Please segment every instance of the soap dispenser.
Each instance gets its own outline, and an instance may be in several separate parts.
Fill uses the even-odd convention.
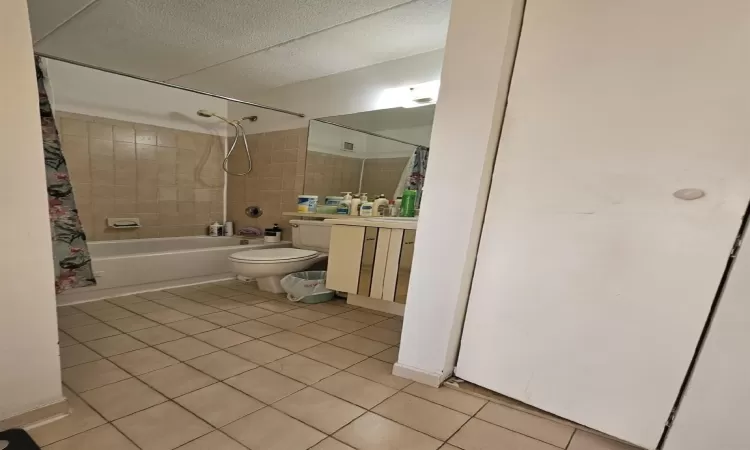
[[[346,215],[350,214],[352,197],[351,192],[342,192],[344,195],[342,200],[337,207],[336,213],[339,214]]]
[[[373,215],[382,217],[386,215],[386,211],[388,210],[389,206],[389,202],[387,198],[386,198],[384,194],[380,194],[378,198],[373,202]]]
[[[359,208],[361,203],[360,196],[358,195],[354,195],[351,201],[349,215],[354,216],[359,216]]]

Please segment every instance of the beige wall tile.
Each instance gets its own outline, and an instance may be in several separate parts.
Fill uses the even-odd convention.
[[[61,132],[66,135],[86,137],[88,136],[87,124],[85,121],[71,118],[65,118],[65,117],[61,119]]]
[[[96,139],[112,141],[113,139],[113,128],[111,125],[100,123],[92,122],[88,124],[88,133],[90,139]]]

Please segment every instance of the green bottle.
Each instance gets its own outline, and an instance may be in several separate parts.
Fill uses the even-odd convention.
[[[415,217],[415,206],[417,191],[408,189],[403,191],[402,198],[400,213],[401,217]]]

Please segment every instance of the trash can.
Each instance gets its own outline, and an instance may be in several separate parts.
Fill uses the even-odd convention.
[[[334,296],[334,291],[330,290],[325,287],[326,275],[326,271],[304,271],[290,274],[281,279],[280,283],[285,292],[287,292],[287,299],[291,301],[311,304],[325,302],[331,300]]]

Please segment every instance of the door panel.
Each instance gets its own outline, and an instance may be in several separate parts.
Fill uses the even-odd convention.
[[[457,369],[460,377],[563,417],[648,448],[655,448],[691,359],[750,194],[750,73],[747,56],[750,31],[747,7],[740,0],[701,1],[528,0],[468,308]],[[691,201],[679,200],[671,194],[684,187],[705,190],[705,197]]]

